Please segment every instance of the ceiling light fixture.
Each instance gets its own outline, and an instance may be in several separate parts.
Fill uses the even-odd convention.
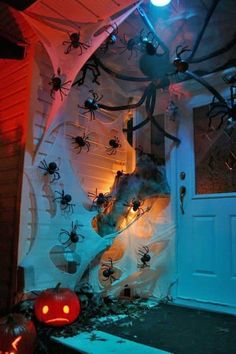
[[[162,7],[167,5],[172,1],[170,0],[151,0],[151,3],[155,6]]]

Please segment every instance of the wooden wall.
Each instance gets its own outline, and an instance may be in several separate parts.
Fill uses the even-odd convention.
[[[0,23],[3,23],[2,19],[4,19],[5,31],[9,28],[9,33],[14,34],[12,19],[15,19],[24,36],[29,44],[26,51],[26,57],[22,60],[6,60],[0,59],[0,160],[0,294],[0,314],[8,312],[14,301],[17,285],[17,255],[18,251],[19,217],[23,164],[25,140],[27,125],[30,87],[31,83],[31,72],[33,52],[35,37],[31,30],[17,11],[10,9],[5,4],[0,7]]]

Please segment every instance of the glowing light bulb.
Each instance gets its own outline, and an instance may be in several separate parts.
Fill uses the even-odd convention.
[[[171,1],[172,0],[151,0],[151,2],[154,6],[158,6],[160,7],[168,5]]]

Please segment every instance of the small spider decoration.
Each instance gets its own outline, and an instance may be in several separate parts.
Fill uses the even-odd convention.
[[[157,50],[159,46],[159,43],[154,33],[150,31],[146,35],[144,30],[143,29],[140,33],[140,42],[142,46],[143,51],[148,55],[153,56],[157,54]]]
[[[59,169],[56,163],[54,162],[50,162],[48,165],[45,160],[40,161],[40,162],[42,166],[37,166],[41,169],[47,172],[44,173],[44,175],[50,174],[48,175],[53,175],[53,177],[51,181],[49,182],[52,183],[60,179]]]
[[[98,84],[96,85],[100,85],[100,84],[97,79],[101,75],[98,64],[94,57],[95,56],[93,56],[89,58],[89,59],[84,65],[81,70],[82,72],[82,77],[74,82],[72,86],[78,85],[79,86],[83,85],[87,74],[88,70],[90,70],[93,76],[92,82]]]
[[[63,91],[65,90],[69,91],[68,90],[70,89],[65,87],[66,85],[71,83],[71,80],[67,81],[63,83],[62,82],[61,77],[60,79],[61,71],[59,67],[57,70],[57,72],[58,76],[55,76],[55,74],[51,77],[51,81],[49,83],[52,87],[50,93],[50,97],[55,100],[54,93],[58,91],[60,92],[61,100],[62,102],[63,98],[63,95],[66,96],[68,95]]]
[[[89,136],[84,133],[83,136],[69,136],[72,140],[72,144],[76,144],[75,149],[78,149],[78,152],[76,153],[80,154],[83,148],[85,147],[87,148],[87,152],[89,152],[90,148],[90,144],[88,140],[89,138]]]
[[[97,93],[95,91],[91,90],[88,92],[92,93],[92,97],[87,98],[85,102],[84,101],[84,106],[82,106],[78,105],[78,107],[86,110],[85,114],[86,113],[90,112],[90,120],[94,120],[95,118],[95,114],[94,112],[99,108],[99,104],[98,103],[103,97],[103,95],[102,95],[99,97]]]
[[[75,205],[76,204],[71,204],[72,199],[71,195],[67,194],[66,195],[63,189],[62,192],[56,191],[54,192],[59,194],[59,197],[53,199],[55,200],[59,200],[61,205],[62,210],[64,210],[68,209],[68,212],[72,212],[73,214],[73,208]]]
[[[151,258],[150,253],[149,255],[149,250],[148,246],[143,246],[141,250],[140,248],[138,251],[139,256],[141,256],[140,261],[142,262],[141,264],[139,263],[137,264],[138,268],[144,268],[149,267],[151,266],[147,263],[150,262]]]
[[[127,203],[123,204],[123,205],[128,207],[134,211],[135,213],[137,210],[137,216],[140,216],[144,214],[145,212],[143,208],[140,207],[144,204],[144,201],[134,198],[133,198],[131,202],[129,203]]]
[[[115,273],[115,271],[113,267],[113,263],[111,258],[109,258],[110,264],[111,265],[106,264],[102,264],[101,268],[103,269],[102,274],[104,277],[103,281],[108,281],[109,279],[110,283],[111,283],[116,280],[118,279],[116,278],[115,278],[113,274]]]
[[[105,148],[108,155],[115,155],[117,153],[117,149],[121,147],[121,143],[120,145],[119,140],[117,136],[114,136],[114,139],[110,139],[109,142],[109,146],[106,146]]]
[[[227,117],[227,123],[231,124],[232,123],[236,121],[236,102],[235,104],[236,96],[236,86],[231,86],[230,89],[230,94],[229,103],[227,103],[227,101],[222,102],[216,101],[216,97],[214,96],[211,103],[210,102],[209,110],[207,114],[209,120],[208,127],[210,130],[212,127],[212,119],[216,117],[217,117],[221,120],[220,121],[218,125],[215,129],[217,130],[220,129],[224,122],[224,118]]]
[[[180,45],[176,47],[176,56],[173,62],[173,64],[176,68],[176,70],[174,74],[181,73],[183,73],[187,71],[189,67],[189,66],[188,62],[182,59],[181,56],[184,52],[190,51],[192,50],[187,47],[189,46],[184,46]]]
[[[93,201],[93,205],[96,205],[98,207],[107,207],[112,198],[112,196],[108,193],[97,193],[97,187],[95,193],[89,192],[88,191],[88,196],[93,198],[92,203]]]
[[[87,44],[80,41],[80,31],[77,32],[71,33],[72,34],[68,33],[68,35],[70,40],[69,41],[65,41],[61,44],[65,45],[69,44],[68,45],[64,53],[67,54],[69,54],[70,53],[72,49],[76,49],[79,48],[80,50],[79,56],[83,54],[83,50],[86,50],[91,46]]]
[[[110,34],[109,35],[102,45],[100,46],[99,51],[103,53],[104,55],[107,52],[110,46],[115,44],[117,42],[118,28],[117,24],[113,24],[115,25],[110,25],[104,26],[103,30]],[[114,29],[113,30],[111,33],[107,30],[110,28]]]
[[[77,232],[78,227],[83,225],[78,225],[77,221],[74,225],[73,221],[72,220],[71,231],[68,231],[64,229],[61,229],[61,231],[58,236],[59,242],[66,248],[70,246],[72,244],[74,244],[80,241],[81,238],[83,240],[85,237]]]
[[[128,59],[129,61],[132,57],[134,52],[136,54],[136,58],[138,53],[139,47],[139,42],[140,44],[139,37],[136,37],[128,39],[127,38],[126,34],[123,34],[123,38],[120,39],[120,40],[123,45],[122,47],[117,47],[120,49],[124,49],[118,54],[122,54],[127,51],[130,52]]]

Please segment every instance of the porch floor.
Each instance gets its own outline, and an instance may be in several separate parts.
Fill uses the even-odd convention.
[[[157,307],[149,309],[146,313],[135,319],[127,317],[108,325],[102,324],[97,329],[101,331],[94,332],[98,336],[89,346],[85,343],[84,351],[79,345],[74,345],[75,341],[83,345],[84,337],[88,340],[89,333],[82,334],[81,341],[75,337],[67,338],[62,338],[51,341],[51,353],[61,354],[62,353],[73,354],[71,353],[112,354],[114,349],[123,354],[131,354],[147,353],[152,353],[152,349],[156,348],[156,352],[163,351],[176,354],[236,354],[236,316],[231,315],[188,308],[164,304],[162,304]],[[100,339],[106,337],[106,332],[114,336],[114,346],[104,348],[113,338],[107,336],[105,343]],[[146,345],[135,348],[135,344],[132,349],[132,341]],[[123,346],[126,343],[121,340],[128,340],[127,345]]]
[[[137,342],[169,352],[176,354],[236,354],[236,316],[187,308],[171,305],[162,304],[156,308],[151,309],[140,319],[132,320],[125,325],[125,320],[118,321],[112,325],[102,327],[102,331],[108,332],[117,336]]]

